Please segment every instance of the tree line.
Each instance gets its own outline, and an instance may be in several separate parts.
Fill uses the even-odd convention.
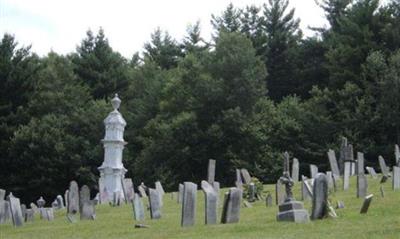
[[[390,161],[394,161],[393,146],[400,141],[400,0],[393,0],[382,3],[377,0],[320,0],[319,5],[324,11],[330,27],[314,28],[314,36],[305,37],[299,27],[300,19],[295,18],[295,9],[288,8],[289,0],[268,0],[264,5],[238,8],[231,4],[222,13],[212,16],[212,41],[202,39],[200,23],[191,25],[183,39],[177,40],[161,29],[156,29],[142,51],[128,59],[112,49],[102,29],[95,33],[89,30],[74,52],[63,56],[52,51],[41,58],[27,47],[20,47],[12,34],[4,34],[0,44],[0,187],[12,192],[27,202],[36,199],[41,195],[51,198],[63,193],[70,179],[97,188],[98,168],[103,160],[103,150],[100,141],[104,135],[103,120],[111,110],[109,101],[116,92],[123,101],[120,110],[128,124],[124,136],[128,144],[124,152],[124,164],[137,186],[142,181],[149,184],[159,179],[167,190],[175,190],[178,183],[184,181],[198,182],[205,177],[208,159],[217,159],[216,179],[226,186],[233,184],[236,168],[246,168],[263,182],[275,182],[282,170],[281,152],[286,151],[300,160],[302,174],[309,175],[308,164],[317,164],[322,170],[328,169],[327,150],[331,148],[337,150],[342,136],[347,137],[356,150],[364,152],[368,165],[376,165],[378,155],[382,155]]]

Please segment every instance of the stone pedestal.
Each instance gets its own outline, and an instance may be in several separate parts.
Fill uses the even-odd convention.
[[[290,199],[279,205],[279,212],[277,215],[277,221],[286,221],[300,223],[304,223],[309,222],[309,215],[307,211],[308,210],[305,210],[302,202],[296,201]]]

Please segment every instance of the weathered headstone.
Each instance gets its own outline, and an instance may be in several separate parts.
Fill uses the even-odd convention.
[[[133,182],[131,178],[126,178],[122,179],[123,183],[122,181],[124,197],[126,203],[132,203],[134,195],[134,187]]]
[[[79,196],[80,213],[82,214],[82,212],[84,204],[90,203],[89,202],[91,197],[90,196],[90,190],[88,186],[87,185],[83,185],[81,188]]]
[[[184,182],[183,200],[182,207],[181,227],[193,226],[195,222],[196,203],[197,193],[197,185],[191,182]]]
[[[163,205],[163,196],[165,193],[165,192],[160,181],[157,181],[155,184],[155,188],[159,193],[160,206],[162,207]]]
[[[90,201],[84,201],[81,208],[80,219],[83,220],[94,220],[96,216],[95,207],[95,202],[92,200],[88,200]]]
[[[344,171],[343,186],[343,190],[348,190],[350,185],[351,166],[351,162],[347,161],[345,161],[344,164]]]
[[[179,184],[178,193],[178,197],[177,199],[179,204],[181,204],[183,200],[183,188],[184,188],[183,184]]]
[[[5,200],[6,191],[2,189],[0,189],[0,201]]]
[[[215,173],[216,165],[216,161],[212,159],[209,159],[207,175],[207,179],[208,183],[212,184],[215,180]]]
[[[242,170],[241,168],[241,174],[245,184],[249,184],[251,181],[251,177],[248,171],[248,170],[243,168]]]
[[[340,173],[336,157],[335,151],[334,151],[331,149],[329,149],[329,151],[327,153],[330,165],[331,170],[334,175],[340,176]]]
[[[367,213],[371,202],[373,197],[373,194],[369,194],[371,195],[366,196],[363,203],[362,207],[360,211],[361,214],[363,214]]]
[[[275,196],[276,205],[279,205],[284,202],[284,201],[286,197],[285,189],[284,188],[284,184],[283,186],[279,180],[278,180],[275,186],[275,194],[276,198]]]
[[[21,204],[21,210],[22,216],[25,220],[26,215],[26,211],[27,209],[25,204]]]
[[[68,208],[67,212],[70,214],[75,214],[79,212],[79,190],[78,185],[75,181],[71,181],[70,184],[68,196]]]
[[[160,219],[161,217],[161,207],[159,197],[159,193],[157,190],[150,188],[149,189],[149,197],[150,213],[151,219]]]
[[[366,171],[367,170],[369,175],[371,175],[373,179],[377,179],[377,175],[376,172],[373,167],[366,167]]]
[[[325,174],[321,173],[318,173],[314,179],[313,190],[312,207],[311,220],[321,219],[327,216],[328,212],[327,210],[328,202],[328,180]]]
[[[357,196],[358,198],[362,197],[362,198],[366,196],[367,195],[368,187],[367,177],[364,175],[358,175],[357,178]]]
[[[67,189],[64,194],[64,198],[65,206],[68,210],[68,198],[69,190]]]
[[[250,183],[248,186],[248,200],[249,202],[253,202],[257,199],[255,197],[256,195],[256,188],[254,183]]]
[[[266,205],[267,207],[271,207],[272,205],[272,197],[270,193],[269,192],[266,198]]]
[[[34,221],[34,217],[35,211],[32,209],[27,209],[26,211],[25,218],[25,222],[29,222]]]
[[[326,174],[328,182],[328,189],[330,190],[334,190],[334,185],[333,176],[331,171],[327,171]]]
[[[11,216],[10,204],[9,202],[4,200],[0,200],[0,224],[4,224],[8,221],[10,220]]]
[[[311,178],[314,178],[318,173],[318,167],[316,165],[310,164],[310,174]]]
[[[243,193],[241,189],[237,188],[231,188],[225,195],[223,209],[221,221],[221,223],[235,223],[239,222],[240,215],[240,211],[242,196]]]
[[[48,221],[53,221],[54,219],[54,209],[52,208],[41,208],[42,218]]]
[[[8,198],[9,204],[10,202],[10,207],[12,219],[13,225],[17,227],[22,226],[23,226],[24,218],[22,214],[20,202],[19,198],[13,197],[15,196],[10,195]]]
[[[381,156],[378,157],[378,158],[381,171],[383,175],[389,175],[389,170],[387,166],[383,157]]]
[[[297,158],[293,158],[292,168],[292,172],[291,176],[294,182],[298,182],[299,180],[299,162]]]
[[[304,201],[308,200],[312,198],[312,187],[313,179],[307,179],[306,177],[302,176],[302,184],[301,188],[302,194],[302,200]]]
[[[40,208],[44,207],[46,202],[43,198],[42,196],[37,200],[37,204],[39,208]]]
[[[137,221],[143,221],[145,219],[145,215],[143,203],[141,198],[137,193],[134,197],[133,202],[134,215],[134,219]]]
[[[340,150],[339,165],[340,175],[343,175],[344,173],[344,164],[346,156],[346,150],[348,146],[347,138],[346,137],[342,137],[341,145]]]
[[[242,188],[243,183],[241,175],[241,173],[240,169],[236,169],[236,181],[235,183],[236,187],[241,188]]]
[[[139,184],[138,189],[139,193],[142,198],[147,198],[147,194],[146,193],[145,188],[144,188],[140,185]]]
[[[400,167],[400,150],[398,145],[396,143],[395,148],[395,161],[397,166]]]
[[[205,199],[205,224],[216,224],[217,222],[217,209],[218,195],[214,187],[207,182],[206,181],[202,181],[201,183],[201,187],[204,193]]]
[[[393,167],[393,171],[392,182],[392,186],[393,190],[396,190],[400,188],[400,167],[394,166]]]
[[[56,197],[58,209],[60,209],[64,208],[64,206],[63,197],[60,195],[59,195]]]
[[[357,175],[365,175],[364,168],[364,163],[365,159],[364,158],[364,154],[360,152],[357,152],[357,168],[356,166],[357,170],[356,171]]]

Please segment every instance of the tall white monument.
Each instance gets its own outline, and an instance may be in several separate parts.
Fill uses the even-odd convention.
[[[126,125],[126,122],[118,110],[120,106],[121,101],[116,93],[115,96],[111,101],[112,106],[114,110],[110,113],[104,121],[105,127],[105,136],[102,141],[104,148],[104,160],[101,166],[98,168],[100,172],[99,186],[100,194],[100,203],[106,203],[112,201],[115,193],[121,199],[124,199],[123,186],[122,182],[127,171],[124,167],[122,161],[123,151],[124,147],[127,143],[123,140],[124,129]]]

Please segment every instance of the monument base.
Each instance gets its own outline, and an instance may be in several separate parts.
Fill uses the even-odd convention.
[[[279,212],[277,215],[277,221],[287,221],[299,223],[304,223],[309,222],[309,216],[308,211],[304,209],[303,204],[302,202],[296,201],[288,201],[279,205]]]

